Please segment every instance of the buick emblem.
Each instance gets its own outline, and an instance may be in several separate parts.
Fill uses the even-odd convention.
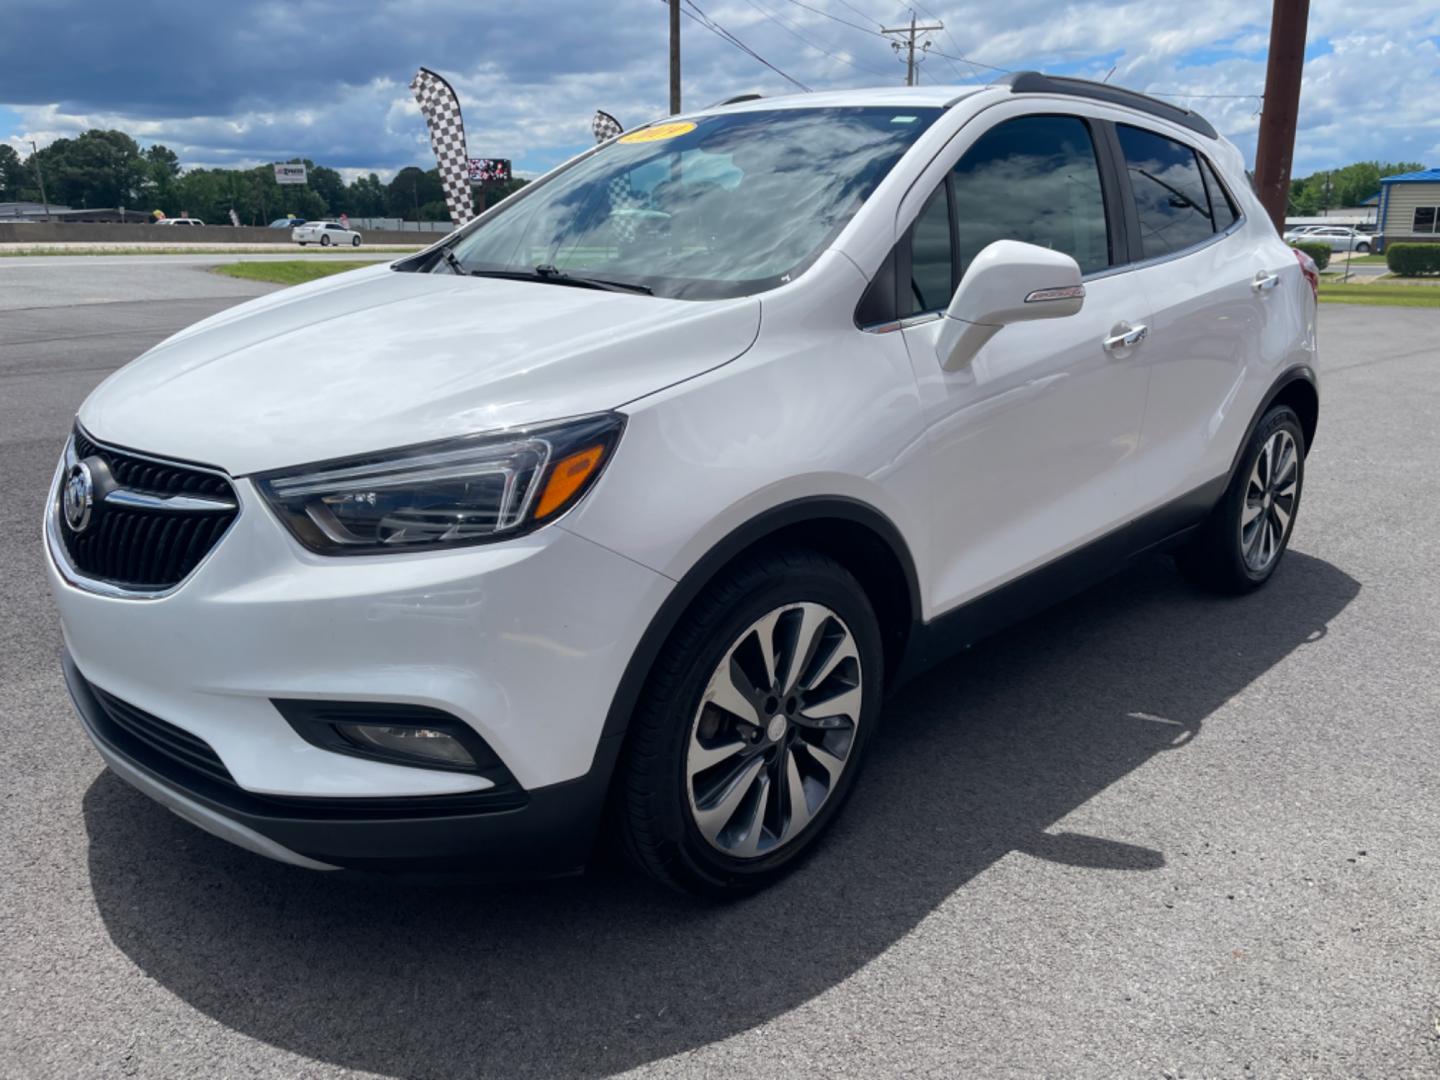
[[[87,529],[91,519],[94,494],[94,484],[91,471],[84,461],[75,463],[70,469],[62,488],[62,508],[65,522],[72,533],[79,534]]]

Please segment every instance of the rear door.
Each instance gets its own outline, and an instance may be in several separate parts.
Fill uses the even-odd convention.
[[[1116,178],[1103,124],[1062,110],[1042,115],[1019,103],[995,108],[974,121],[975,134],[963,133],[938,184],[926,173],[913,204],[925,199],[897,250],[896,268],[905,338],[922,395],[932,468],[932,594],[937,612],[947,610],[1124,524],[1134,511],[1135,490],[1132,466],[1145,401],[1145,368],[1135,359],[1145,346],[1119,347],[1105,342],[1148,321],[1147,300],[1122,267],[1125,260]],[[1082,311],[1068,318],[1012,325],[999,332],[961,371],[945,372],[935,352],[936,322],[973,258],[989,243],[1010,238],[1068,253],[1079,262],[1088,290]]]
[[[1206,509],[1226,475],[1254,402],[1253,388],[1245,385],[1264,369],[1267,337],[1285,331],[1286,320],[1271,309],[1286,302],[1280,274],[1295,271],[1294,257],[1266,222],[1252,229],[1204,151],[1203,141],[1130,123],[1115,126],[1130,193],[1137,276],[1150,303],[1152,323],[1143,361],[1149,372],[1149,394],[1141,436],[1139,492],[1146,510],[1170,505],[1179,513],[1195,507]]]

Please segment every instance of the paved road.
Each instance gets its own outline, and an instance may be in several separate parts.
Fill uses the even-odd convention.
[[[260,860],[192,829],[108,775],[79,735],[54,666],[60,633],[41,580],[38,519],[44,490],[74,406],[103,373],[179,324],[232,303],[250,287],[177,267],[145,285],[184,299],[140,301],[141,284],[57,273],[31,285],[66,309],[0,311],[0,713],[8,743],[0,759],[0,1074],[19,1077],[592,1077],[630,1070],[649,1076],[1434,1078],[1440,1071],[1440,694],[1436,681],[1440,652],[1440,317],[1426,310],[1325,308],[1326,402],[1293,552],[1264,594],[1229,603],[1195,593],[1161,558],[980,647],[900,694],[847,816],[798,877],[732,908],[696,905],[607,870],[578,881],[504,888],[318,876]]]

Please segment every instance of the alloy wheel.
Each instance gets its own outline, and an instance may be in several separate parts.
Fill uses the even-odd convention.
[[[1246,566],[1255,575],[1266,572],[1278,557],[1293,515],[1299,486],[1299,463],[1295,439],[1289,431],[1281,429],[1275,432],[1265,443],[1254,464],[1246,487],[1240,521],[1240,544]]]
[[[859,653],[850,629],[835,612],[821,604],[808,602],[782,605],[751,624],[729,647],[708,682],[691,728],[686,758],[686,784],[692,819],[707,843],[729,856],[746,859],[768,855],[793,841],[816,816],[837,789],[854,745],[861,713],[862,675]]]

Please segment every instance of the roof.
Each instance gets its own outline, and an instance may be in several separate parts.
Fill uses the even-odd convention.
[[[790,108],[883,107],[942,107],[987,88],[979,85],[926,85],[913,87],[891,87],[836,90],[789,94],[772,97],[756,97],[726,105],[720,104],[680,115],[707,113],[723,108],[727,111],[761,111]]]
[[[1381,178],[1380,183],[1384,184],[1397,183],[1440,183],[1440,168],[1433,168],[1429,169]]]

